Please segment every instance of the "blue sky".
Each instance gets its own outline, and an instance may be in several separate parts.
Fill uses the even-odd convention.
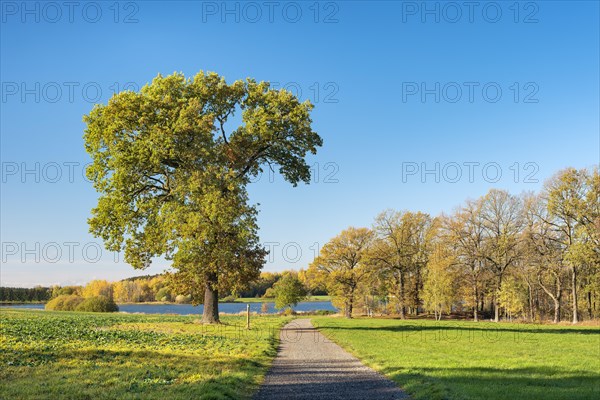
[[[387,208],[425,211],[434,214],[451,211],[466,199],[481,196],[494,186],[516,192],[539,190],[544,180],[563,167],[590,167],[599,162],[599,2],[480,2],[470,10],[464,2],[227,2],[119,2],[80,2],[70,10],[63,2],[3,2],[0,41],[2,191],[1,196],[2,285],[19,286],[84,283],[94,278],[113,279],[163,271],[169,264],[159,258],[148,271],[136,271],[115,255],[101,249],[101,242],[89,235],[86,221],[97,195],[81,173],[89,159],[83,148],[83,117],[96,102],[106,102],[114,91],[142,86],[159,73],[216,71],[231,81],[248,77],[275,82],[314,102],[314,127],[324,139],[324,147],[309,161],[319,173],[311,185],[293,188],[279,176],[264,176],[250,187],[251,201],[260,204],[261,241],[273,251],[264,269],[271,271],[306,267],[320,246],[348,226],[369,226],[376,215]]]

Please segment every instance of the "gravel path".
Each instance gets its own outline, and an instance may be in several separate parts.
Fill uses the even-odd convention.
[[[356,400],[385,400],[410,399],[407,395],[391,381],[363,364],[336,344],[331,342],[313,327],[309,319],[298,319],[285,326],[281,331],[281,343],[278,354],[259,391],[253,399],[258,400],[325,399]]]

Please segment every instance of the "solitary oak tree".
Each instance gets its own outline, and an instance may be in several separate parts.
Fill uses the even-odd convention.
[[[86,117],[85,146],[92,159],[87,175],[101,195],[89,221],[91,233],[104,240],[106,248],[113,251],[125,250],[125,260],[135,268],[147,268],[154,257],[163,256],[173,261],[172,280],[177,288],[189,292],[195,304],[204,303],[203,323],[218,323],[218,290],[235,290],[259,275],[266,253],[258,241],[255,206],[250,205],[246,189],[249,182],[263,171],[263,167],[277,168],[286,180],[295,186],[300,182],[310,183],[310,170],[304,158],[308,152],[315,154],[323,139],[312,130],[310,114],[313,107],[308,101],[302,103],[288,91],[271,89],[268,83],[249,79],[229,84],[217,74],[201,72],[190,80],[178,73],[165,77],[159,76],[138,92],[122,92],[113,96],[106,105],[97,105]],[[232,122],[235,112],[241,114],[239,125]]]

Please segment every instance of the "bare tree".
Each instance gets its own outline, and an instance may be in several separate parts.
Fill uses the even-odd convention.
[[[499,301],[498,296],[502,285],[502,281],[507,268],[514,266],[520,256],[520,235],[523,224],[523,208],[521,199],[503,190],[491,189],[483,199],[481,213],[485,238],[485,245],[482,255],[486,261],[486,265],[495,276],[495,289],[493,298],[494,308],[494,321],[499,322]]]

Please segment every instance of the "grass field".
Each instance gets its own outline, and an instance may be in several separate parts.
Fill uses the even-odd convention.
[[[215,327],[198,325],[192,317],[77,313],[2,309],[0,313],[0,399],[181,399],[216,399],[249,398],[258,385],[276,353],[278,328],[289,318],[265,316],[253,318],[251,331],[245,329],[245,320],[241,317],[223,317],[224,325]]]
[[[237,303],[257,303],[270,302],[274,302],[274,299],[264,298],[239,298],[234,301]],[[323,295],[321,296],[312,296],[308,297],[304,300],[302,301],[309,302],[322,302],[331,301],[331,296]]]
[[[600,332],[598,327],[478,323],[465,322],[403,321],[388,319],[369,319],[313,318],[313,323],[328,337],[344,347],[368,364],[394,380],[416,399],[478,399],[495,400],[506,399],[583,400],[600,398]]]

